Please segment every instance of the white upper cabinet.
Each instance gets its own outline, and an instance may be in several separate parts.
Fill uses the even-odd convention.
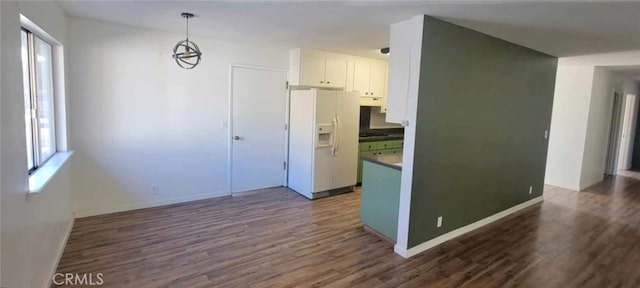
[[[390,123],[399,123],[405,125],[412,125],[409,122],[408,107],[417,105],[422,47],[422,36],[424,16],[416,16],[411,20],[391,25],[390,34],[390,48],[387,96],[384,102],[383,108],[386,108],[386,121]]]
[[[305,86],[335,88],[345,88],[347,84],[347,67],[348,59],[345,57],[337,57],[332,54],[313,50],[294,49],[290,53],[290,84],[296,86]]]
[[[325,71],[326,59],[324,56],[314,55],[304,55],[302,59],[301,71],[302,85],[313,86],[324,86],[325,76]]]
[[[354,74],[353,78],[354,80],[353,87],[353,91],[359,92],[361,97],[369,97],[369,96],[371,65],[368,61],[361,60],[354,63]]]
[[[331,57],[325,57],[325,86],[332,87],[346,87],[347,69],[347,59],[339,59]]]
[[[366,106],[375,106],[384,107],[385,99],[387,92],[387,74],[388,66],[387,61],[361,57],[338,54],[314,50],[297,48],[290,51],[290,85],[295,86],[325,87],[328,88],[344,88],[345,91],[358,91],[361,97],[361,105]]]
[[[387,73],[387,63],[380,61],[372,61],[371,64],[370,81],[369,92],[370,96],[375,97],[384,97],[385,93]]]
[[[370,60],[361,59],[361,60],[355,61],[354,68],[354,78],[353,91],[358,91],[361,97],[383,98],[385,94],[385,87],[387,72],[387,66],[384,61]]]

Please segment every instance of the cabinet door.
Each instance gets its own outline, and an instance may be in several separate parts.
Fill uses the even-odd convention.
[[[385,83],[383,93],[384,94],[382,99],[381,112],[381,113],[385,113],[387,112],[387,108],[388,86],[388,63],[386,66],[386,72]]]
[[[383,150],[379,150],[378,152],[382,154],[380,155],[389,155],[393,154],[394,149],[387,149]]]
[[[331,58],[333,57],[327,57],[326,60],[325,80],[324,86],[329,87],[333,87],[337,88],[346,87],[347,69],[347,62],[346,60]]]
[[[367,151],[378,150],[378,143],[380,142],[363,142],[361,143],[360,144],[360,151]]]
[[[387,70],[387,66],[384,62],[375,62],[371,63],[371,68],[369,90],[371,97],[378,97],[383,98],[384,94],[386,78]]]
[[[345,91],[350,92],[357,91],[355,90],[354,89],[354,76],[355,62],[351,60],[350,59],[347,63],[347,75],[346,82]]]
[[[361,97],[371,97],[369,89],[370,79],[371,66],[370,62],[360,61],[355,62],[354,75],[354,81],[353,90],[359,92]]]
[[[382,142],[378,142],[378,149],[382,150],[386,149],[390,149],[393,148],[393,141],[380,141]]]
[[[307,86],[324,86],[325,78],[325,57],[316,55],[303,54],[302,58],[301,69],[301,73],[302,79],[301,84]]]
[[[423,37],[424,17],[414,17],[412,20],[390,25],[390,47],[394,52],[389,55],[388,70],[389,68],[387,89],[385,98],[386,114],[386,122],[407,124],[407,107],[410,97],[414,102],[418,94],[418,87],[421,58]]]

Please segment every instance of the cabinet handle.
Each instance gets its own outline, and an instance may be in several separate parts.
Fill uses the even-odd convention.
[[[324,81],[320,81],[320,83],[324,83]]]
[[[365,95],[368,95],[370,93],[366,92]]]
[[[327,84],[330,84],[330,81],[327,81]]]
[[[371,91],[371,95],[374,95],[373,91],[372,93]]]

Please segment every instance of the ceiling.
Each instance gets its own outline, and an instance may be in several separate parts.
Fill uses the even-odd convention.
[[[635,79],[635,80],[640,81],[640,65],[628,65],[624,66],[600,66],[613,72],[624,77]]]
[[[621,51],[640,50],[640,2],[585,2],[511,1],[440,1],[218,1],[60,1],[62,7],[70,16],[183,33],[184,21],[179,12],[192,12],[197,16],[189,22],[191,34],[213,37],[226,40],[299,47],[314,48],[365,56],[383,57],[376,50],[388,46],[389,25],[423,13],[558,57]]]

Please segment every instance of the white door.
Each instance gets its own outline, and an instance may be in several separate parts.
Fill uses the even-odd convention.
[[[284,167],[286,143],[286,135],[285,131],[287,105],[286,72],[284,71],[241,67],[232,67],[231,114],[231,128],[230,191],[234,193],[284,185],[286,172]]]

